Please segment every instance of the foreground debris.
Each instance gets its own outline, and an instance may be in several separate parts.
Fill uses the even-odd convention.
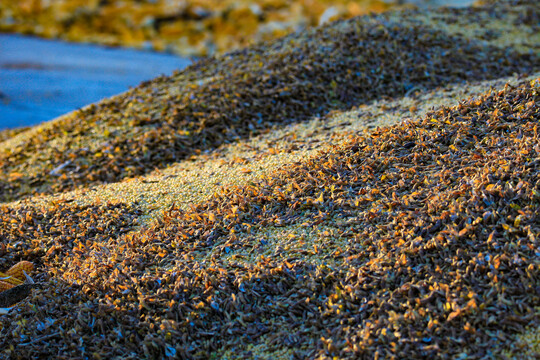
[[[452,108],[442,108],[424,118],[352,137],[349,143],[269,175],[265,181],[227,190],[185,212],[172,208],[152,227],[120,236],[74,239],[43,259],[54,275],[47,287],[29,300],[29,305],[5,318],[0,342],[6,356],[23,358],[56,355],[70,358],[120,356],[128,358],[180,356],[189,358],[274,356],[363,358],[384,357],[409,358],[482,358],[500,356],[505,351],[523,351],[513,336],[539,324],[540,288],[539,245],[538,126],[540,119],[540,79],[534,82],[495,91]],[[53,212],[40,220],[52,232],[64,220]],[[24,252],[34,253],[48,247],[45,242],[26,239]],[[28,211],[26,218],[5,210],[16,220],[32,224],[39,215]],[[287,242],[271,235],[281,228],[288,229]],[[77,212],[63,204],[62,211]]]
[[[20,261],[4,273],[0,273],[0,315],[9,312],[10,308],[25,298],[30,294],[32,289],[38,286],[28,274],[34,269],[34,265],[30,262],[26,261]]]

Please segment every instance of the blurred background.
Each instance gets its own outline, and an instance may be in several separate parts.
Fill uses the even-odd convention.
[[[469,6],[472,0],[208,0],[0,0],[0,129],[32,125],[51,119],[88,104],[124,91],[142,81],[183,68],[198,57],[209,56],[240,48],[254,42],[272,39],[311,26],[315,26],[330,21],[398,8],[420,8],[444,6]]]

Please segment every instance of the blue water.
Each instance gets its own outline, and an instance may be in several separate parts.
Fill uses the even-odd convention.
[[[184,68],[192,62],[173,55],[141,51],[130,49],[109,48],[95,45],[76,44],[11,34],[0,34],[0,129],[32,125],[52,119],[86,105],[122,92],[142,82],[163,74],[169,75],[175,70]]]

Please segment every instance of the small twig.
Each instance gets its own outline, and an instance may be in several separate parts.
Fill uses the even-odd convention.
[[[9,311],[14,307],[8,307],[6,308],[0,308],[0,315],[4,315],[9,313]]]
[[[58,332],[51,334],[42,336],[31,341],[26,343],[21,343],[17,345],[21,346],[25,346],[30,345],[43,340],[54,337],[60,334],[60,332]]]
[[[24,274],[26,279],[25,283],[30,284],[35,284],[35,283],[31,277],[23,270],[23,274]]]
[[[413,93],[417,91],[421,91],[426,90],[423,87],[419,86],[414,86],[405,93],[405,97],[408,97]]]
[[[51,170],[49,174],[55,176],[61,176],[60,171],[64,169],[66,167],[70,165],[71,165],[72,161],[70,160],[67,161],[53,169],[54,170]]]

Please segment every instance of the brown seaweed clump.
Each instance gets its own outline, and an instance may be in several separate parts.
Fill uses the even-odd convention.
[[[8,263],[19,262],[4,273],[0,273],[0,299],[4,307],[11,306],[23,298],[14,301],[10,296],[17,293],[17,288],[24,290],[25,296],[29,294],[28,290],[39,285],[33,283],[32,279],[28,277],[34,269],[34,264],[28,260],[35,261],[41,270],[62,261],[65,256],[77,257],[77,249],[86,246],[98,246],[103,239],[115,238],[131,230],[136,226],[137,218],[140,212],[134,208],[120,204],[114,204],[87,206],[73,206],[66,202],[59,201],[49,208],[39,209],[29,205],[16,208],[4,206],[0,209],[0,266],[5,267]],[[40,278],[48,278],[48,274],[39,274]],[[81,238],[88,242],[81,243]]]
[[[273,42],[256,45],[218,57],[204,59],[172,77],[160,77],[118,96],[80,110],[45,127],[39,128],[0,150],[0,201],[11,201],[36,194],[62,192],[89,185],[116,182],[129,177],[139,176],[189,157],[196,153],[260,133],[275,127],[324,115],[333,110],[344,110],[385,97],[395,97],[451,84],[525,73],[539,68],[538,51],[520,52],[513,45],[501,46],[496,42],[503,37],[490,27],[507,25],[519,30],[519,37],[534,39],[538,37],[533,21],[515,27],[515,21],[537,8],[535,0],[516,5],[506,2],[485,7],[448,10],[441,12],[433,23],[424,23],[428,13],[407,12],[359,17],[289,35]],[[482,27],[470,33],[447,31],[445,25],[458,23],[460,31],[478,24]]]
[[[20,128],[8,129],[4,129],[0,130],[0,142],[6,141],[7,140],[22,132],[29,130],[29,127],[18,127]]]
[[[516,349],[515,335],[539,325],[540,285],[539,240],[540,207],[538,126],[540,121],[540,79],[467,100],[456,107],[439,109],[420,120],[407,122],[352,137],[349,143],[269,175],[265,181],[227,190],[185,212],[172,207],[159,222],[147,229],[112,238],[102,238],[97,247],[81,238],[74,256],[63,256],[63,248],[56,249],[62,261],[48,258],[56,279],[45,290],[29,299],[29,305],[2,319],[0,345],[6,358],[27,358],[54,355],[60,358],[111,357],[136,358],[208,358],[226,356],[241,358],[285,356],[295,358],[491,358]],[[302,228],[310,236],[287,236],[286,241],[265,236],[271,229]]]

